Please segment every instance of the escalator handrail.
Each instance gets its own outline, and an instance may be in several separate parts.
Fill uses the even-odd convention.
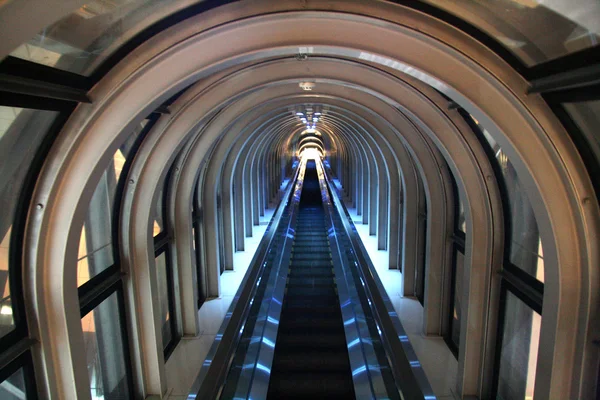
[[[189,392],[188,399],[211,399],[216,398],[225,382],[234,354],[239,342],[245,321],[250,310],[252,300],[257,290],[257,284],[265,267],[269,249],[273,241],[275,234],[280,223],[290,221],[280,221],[285,210],[291,203],[290,201],[294,193],[294,188],[300,169],[298,164],[293,178],[289,182],[284,195],[268,225],[265,233],[255,253],[222,323],[214,342]]]
[[[329,239],[341,310],[343,317],[349,359],[352,371],[352,376],[355,392],[357,398],[385,399],[389,398],[375,349],[372,343],[372,336],[369,332],[369,325],[363,304],[360,299],[358,283],[354,278],[349,267],[349,261],[343,250],[344,244],[342,243],[345,232],[336,222],[339,218],[337,210],[332,205],[332,197],[328,188],[324,167],[321,162],[317,162],[319,174],[319,182],[326,222],[329,228]]]
[[[403,399],[410,400],[414,399],[435,398],[433,391],[413,349],[383,285],[358,234],[347,209],[341,199],[338,189],[331,178],[331,172],[329,168],[324,168],[329,193],[340,216],[345,216],[345,218],[340,218],[350,240],[354,253],[358,260],[358,270],[364,282],[364,287],[371,302],[371,308],[377,321],[382,342],[388,353],[391,368]]]

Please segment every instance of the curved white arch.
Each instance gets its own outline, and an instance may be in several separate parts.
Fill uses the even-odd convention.
[[[66,316],[57,311],[77,302],[75,286],[67,271],[73,266],[72,252],[77,233],[75,228],[89,197],[84,189],[96,182],[103,164],[122,138],[122,132],[134,124],[165,97],[196,79],[221,67],[221,61],[241,62],[271,55],[292,55],[301,44],[314,43],[317,52],[358,57],[362,54],[376,57],[374,61],[399,60],[446,83],[440,88],[482,122],[494,135],[512,161],[532,202],[546,251],[546,295],[561,302],[544,302],[541,345],[553,351],[540,353],[538,361],[545,371],[537,378],[544,381],[545,385],[536,385],[536,397],[566,397],[585,388],[583,374],[592,374],[583,367],[594,360],[588,324],[574,335],[570,333],[575,320],[591,321],[589,312],[595,298],[597,252],[598,210],[590,183],[578,154],[561,127],[539,97],[525,95],[526,83],[485,48],[459,33],[448,34],[449,27],[444,27],[431,18],[409,12],[401,14],[394,12],[394,18],[405,23],[415,19],[423,21],[422,33],[400,25],[383,24],[379,21],[357,16],[329,14],[294,13],[247,19],[229,27],[223,26],[182,41],[130,74],[125,70],[137,67],[133,64],[119,66],[91,92],[95,104],[80,107],[66,126],[52,151],[36,191],[33,204],[42,204],[43,210],[32,209],[27,242],[32,251],[26,255],[26,264],[34,275],[63,276],[44,289],[34,278],[27,290],[35,302],[36,315],[54,332],[65,336],[80,323],[74,316]],[[87,388],[78,388],[73,383],[87,380],[79,371],[60,370],[52,375],[67,397],[71,394],[85,398]],[[61,360],[69,366],[73,355],[62,353],[50,345],[46,361]],[[160,42],[172,44],[167,33],[141,46],[140,52]],[[403,44],[401,54],[394,53],[395,46],[385,46],[388,41]],[[373,37],[386,37],[386,43],[372,41]],[[461,53],[452,50],[448,45],[460,47]],[[287,23],[288,18],[295,18],[296,25]],[[225,49],[219,42],[233,43]],[[165,79],[164,69],[169,69],[169,79]],[[479,390],[471,385],[467,392]],[[554,362],[560,354],[563,362]],[[177,30],[171,39],[184,31]],[[471,77],[467,85],[463,76]],[[554,376],[573,378],[561,380]]]

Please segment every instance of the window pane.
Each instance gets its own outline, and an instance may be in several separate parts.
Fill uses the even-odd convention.
[[[127,364],[130,360],[126,360],[124,344],[123,329],[121,325],[121,312],[118,300],[117,293],[113,293],[92,311],[83,317],[81,321],[84,338],[86,359],[92,399],[121,400],[130,399],[130,390],[131,386],[127,374]]]
[[[503,200],[509,211],[511,228],[511,238],[509,260],[514,265],[544,283],[543,256],[542,247],[536,219],[528,197],[522,186],[515,170],[507,156],[489,133],[480,125],[485,138],[494,152],[496,159],[501,170],[508,198]]]
[[[456,249],[455,256],[455,263],[454,290],[451,325],[450,333],[451,339],[455,346],[459,349],[460,339],[461,311],[462,283],[464,260],[464,254]]]
[[[534,65],[600,44],[600,3],[596,0],[556,0],[552,1],[532,0],[507,0],[485,1],[463,0],[426,0],[427,2],[443,9],[474,25],[496,39],[523,61],[527,65]]]
[[[506,307],[504,317],[503,337],[502,337],[498,383],[497,399],[509,400],[520,399],[533,399],[541,321],[541,316],[510,292],[506,293]]]
[[[15,50],[11,55],[20,58],[72,72],[89,76],[102,62],[127,41],[149,26],[169,15],[191,4],[189,0],[91,0],[82,7],[40,32],[32,39]]]
[[[114,216],[118,182],[120,178],[127,178],[121,176],[125,163],[132,155],[133,146],[143,127],[143,123],[133,133],[128,139],[114,154],[108,166],[105,170],[95,190],[89,205],[86,219],[80,235],[78,262],[78,285],[80,286],[115,263],[114,254],[112,225]]]
[[[532,276],[538,278],[543,282],[543,270],[538,272],[539,261],[541,257],[539,250],[541,246],[539,231],[532,207],[527,195],[521,186],[515,170],[505,154],[499,151],[497,157],[503,172],[504,180],[507,189],[511,222],[510,262],[514,265],[523,270]]]
[[[563,104],[565,108],[579,128],[583,134],[588,145],[595,157],[596,162],[600,165],[600,133],[598,130],[598,126],[600,126],[600,100],[595,101]]]
[[[172,291],[170,284],[169,273],[167,263],[167,252],[164,252],[157,257],[156,258],[156,265],[158,284],[158,291],[161,316],[162,330],[163,346],[165,350],[173,339],[174,336],[172,328],[172,313],[170,300]]]
[[[462,200],[458,194],[459,204],[459,211],[456,222],[456,228],[460,231],[464,233],[466,233],[466,222],[465,215],[464,204]]]
[[[0,207],[2,211],[0,217],[0,337],[13,330],[15,322],[13,318],[13,300],[11,294],[9,282],[9,248],[13,222],[26,175],[44,137],[57,115],[57,112],[35,110],[0,106]]]
[[[164,212],[164,189],[161,189],[157,197],[157,200],[155,204],[154,213],[153,236],[155,237],[164,230],[165,226],[164,225],[164,220],[163,216]]]
[[[0,383],[0,399],[7,400],[23,400],[28,398],[26,391],[25,380],[25,376],[23,368],[20,368],[7,379]]]

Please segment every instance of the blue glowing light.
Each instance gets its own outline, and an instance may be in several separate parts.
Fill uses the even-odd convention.
[[[267,367],[259,363],[259,364],[256,365],[256,368],[265,372],[268,374],[270,374],[270,369]]]

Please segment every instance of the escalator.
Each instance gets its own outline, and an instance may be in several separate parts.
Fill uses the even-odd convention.
[[[310,160],[306,166],[304,181],[300,202],[285,295],[281,315],[267,399],[298,398],[323,398],[327,397],[343,399],[355,398],[344,329],[334,276],[330,245],[328,240],[322,201],[315,162]]]
[[[338,193],[328,184],[329,178],[322,161],[302,159],[272,219],[187,399],[319,399],[323,398],[413,400],[435,398],[391,302],[368,257]]]

